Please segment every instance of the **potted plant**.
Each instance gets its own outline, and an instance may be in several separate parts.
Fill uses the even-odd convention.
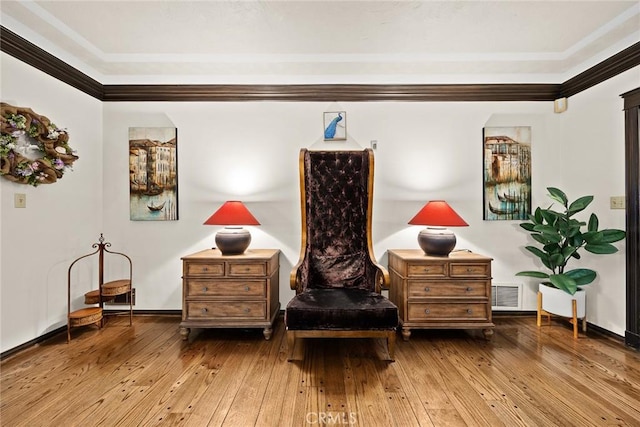
[[[570,302],[565,309],[566,302],[557,302],[549,293],[564,295],[570,300],[576,298],[578,305],[578,318],[585,318],[585,304],[584,291],[580,288],[596,280],[596,271],[587,268],[567,269],[569,260],[581,258],[579,251],[583,249],[594,254],[610,254],[619,251],[612,243],[625,239],[625,231],[617,229],[599,229],[599,220],[595,214],[591,213],[588,224],[577,219],[573,216],[586,209],[593,200],[594,196],[583,196],[572,202],[569,201],[565,193],[557,188],[547,187],[549,197],[563,206],[561,211],[552,210],[553,203],[546,209],[538,207],[528,221],[519,225],[531,234],[532,238],[543,247],[526,246],[527,250],[539,258],[542,263],[550,272],[536,271],[520,271],[516,276],[528,276],[543,280],[539,289],[543,296],[543,310],[560,316],[574,317]]]

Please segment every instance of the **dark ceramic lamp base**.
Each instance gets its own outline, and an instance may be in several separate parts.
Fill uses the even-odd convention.
[[[226,227],[217,233],[215,237],[216,246],[221,251],[223,255],[242,255],[248,247],[251,241],[251,236],[249,231],[241,227]]]
[[[423,251],[428,255],[439,256],[448,256],[449,254],[454,248],[456,244],[456,238],[454,233],[447,228],[433,227],[428,227],[419,232],[418,238],[418,242]]]

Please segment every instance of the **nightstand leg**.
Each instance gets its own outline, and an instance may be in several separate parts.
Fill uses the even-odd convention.
[[[183,340],[188,340],[188,337],[190,333],[190,328],[186,328],[182,327],[180,329],[180,333],[182,337]]]
[[[264,327],[263,333],[265,340],[270,340],[273,331],[271,327],[266,327],[265,329]]]
[[[492,337],[494,333],[493,329],[490,329],[486,328],[488,329],[483,329],[483,334],[486,340],[491,340]]]
[[[409,341],[411,334],[410,328],[404,327],[402,329],[402,336],[404,341]]]

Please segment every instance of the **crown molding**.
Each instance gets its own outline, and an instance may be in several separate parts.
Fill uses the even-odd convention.
[[[561,84],[561,97],[569,97],[585,90],[611,78],[640,64],[640,41],[625,49],[568,80]]]
[[[0,26],[0,50],[37,69],[44,72],[61,81],[97,99],[102,100],[103,96],[103,85],[99,82],[95,80],[30,42],[2,26]]]
[[[289,85],[104,85],[0,25],[0,50],[52,76],[93,97],[105,102],[138,101],[319,101],[327,102],[342,101],[408,101],[431,102],[492,101],[552,101],[561,97],[569,97],[640,64],[640,42],[635,44],[561,84],[404,84],[400,85],[380,84],[325,84]]]
[[[560,90],[560,85],[554,84],[469,84],[425,85],[354,84],[311,84],[307,85],[104,85],[104,101],[289,101],[317,101],[330,102],[353,101],[524,101],[549,101],[557,98]]]

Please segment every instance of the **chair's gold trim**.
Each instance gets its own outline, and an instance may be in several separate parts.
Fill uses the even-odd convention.
[[[300,284],[299,269],[304,261],[307,243],[306,220],[306,197],[304,163],[305,155],[308,149],[302,148],[299,155],[299,180],[300,196],[301,218],[301,244],[299,260],[290,273],[290,287],[298,293],[302,291]]]

